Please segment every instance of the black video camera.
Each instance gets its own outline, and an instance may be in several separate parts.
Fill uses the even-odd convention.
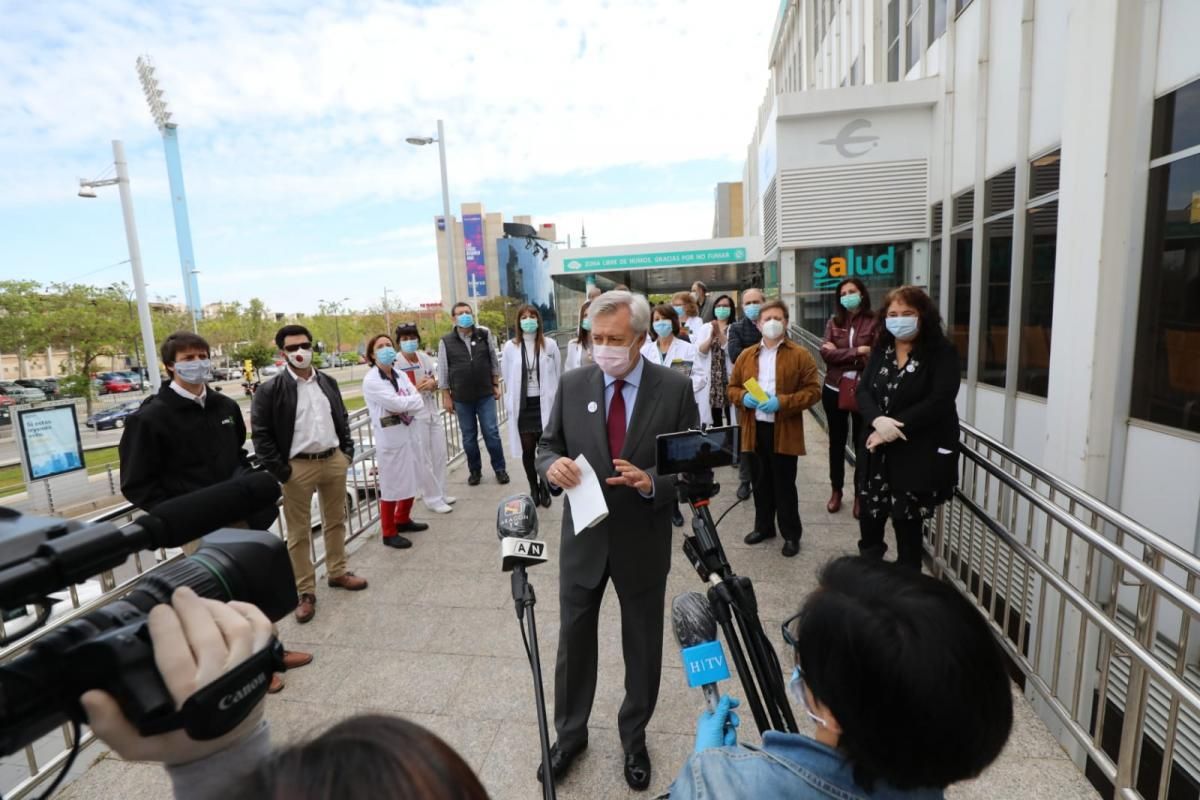
[[[656,467],[659,475],[676,475],[676,490],[679,501],[694,505],[699,502],[709,500],[719,492],[720,486],[713,481],[713,469],[736,465],[739,460],[740,429],[734,425],[658,435],[656,442]]]
[[[7,756],[66,722],[86,722],[78,698],[86,691],[99,688],[114,696],[128,720],[145,736],[183,728],[194,739],[213,739],[231,730],[247,716],[267,688],[271,673],[282,668],[282,646],[276,642],[195,694],[178,710],[156,667],[149,636],[147,614],[158,603],[169,603],[176,588],[188,586],[202,597],[223,601],[238,600],[253,604],[274,622],[294,609],[298,600],[285,542],[270,532],[226,528],[207,535],[195,555],[164,564],[137,581],[125,595],[9,649],[21,653],[0,664],[0,754]],[[50,594],[125,562],[130,555],[143,550],[177,546],[249,516],[279,498],[278,484],[268,475],[259,473],[213,486],[167,502],[123,528],[108,523],[82,526],[59,519],[29,516],[0,507],[0,608],[9,613],[29,605],[39,607],[38,622],[49,616]]]

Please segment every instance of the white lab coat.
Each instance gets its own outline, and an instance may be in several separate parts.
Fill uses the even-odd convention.
[[[704,322],[702,318],[697,316],[688,318],[684,324],[689,332],[689,337],[694,345],[698,343],[698,336],[707,323]]]
[[[704,324],[699,333],[693,340],[699,352],[699,348],[712,337],[716,322],[710,322]],[[726,372],[726,376],[732,376],[733,363],[728,354],[728,348],[726,348],[725,362]],[[700,353],[701,357],[707,357],[710,371],[711,373],[711,350],[708,354]]]
[[[519,414],[522,387],[521,360],[521,347],[510,340],[503,345],[501,356],[501,373],[505,387],[504,401],[508,414],[507,432],[511,454],[520,454],[522,450],[517,422]],[[540,394],[540,407],[543,429],[548,423],[557,392],[562,370],[558,346],[551,338],[545,338],[539,368]],[[527,350],[529,359],[535,355],[532,344]]]
[[[694,344],[682,340],[675,336],[665,354],[659,351],[657,342],[649,341],[642,347],[641,354],[654,364],[669,367],[676,361],[692,361],[691,380],[702,424],[712,424],[712,410],[708,400],[709,386],[709,363],[707,357],[699,353]]]
[[[584,365],[584,360],[585,350],[578,339],[572,339],[568,344],[566,359],[563,370],[564,372]],[[590,352],[587,355],[587,364],[592,363]]]
[[[446,479],[447,454],[445,432],[442,420],[442,410],[434,391],[420,393],[424,404],[424,412],[412,423],[417,432],[418,470],[418,481],[421,488],[421,495],[426,506],[433,506],[444,502]],[[426,353],[417,351],[418,360],[412,371],[416,384],[428,377],[437,377],[435,361]],[[402,353],[393,366],[399,370],[409,365]]]
[[[384,427],[380,423],[384,417],[399,414],[416,417],[424,413],[425,405],[421,396],[405,375],[397,373],[398,392],[386,377],[380,374],[378,368],[371,368],[363,380],[363,392],[371,422],[376,448],[376,462],[381,500],[394,501],[415,497],[421,490],[418,478],[418,435],[416,418],[409,425],[397,424]]]

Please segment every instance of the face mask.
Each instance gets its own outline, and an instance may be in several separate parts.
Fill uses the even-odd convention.
[[[731,313],[731,309],[727,307],[718,307],[714,309],[714,314],[715,318],[721,321],[724,321],[728,319]]]
[[[681,306],[673,306],[674,311],[681,321],[685,318],[685,308]]]
[[[630,360],[629,348],[621,346],[597,345],[593,347],[592,356],[594,361],[602,370],[606,374],[613,377],[621,377],[628,371]]]
[[[536,333],[538,328],[538,323],[537,319],[527,318],[519,320],[519,324],[522,331],[529,334]]]
[[[760,312],[760,304],[756,303],[751,304],[744,305],[744,312],[746,317],[752,321],[757,320]]]
[[[658,320],[653,323],[653,328],[656,334],[660,337],[664,337],[673,334],[673,324],[668,320]]]
[[[212,380],[213,376],[210,359],[201,359],[192,361],[178,362],[174,365],[175,374],[183,381],[192,384],[201,384]]]
[[[457,323],[460,328],[471,328],[474,324],[474,316],[470,313],[463,313],[457,316]]]
[[[765,338],[773,340],[782,337],[784,330],[784,323],[778,319],[774,319],[763,322],[761,332]]]
[[[580,326],[584,331],[590,331],[592,327],[590,319],[585,319],[581,321]]]
[[[390,346],[385,346],[374,351],[374,357],[377,363],[387,366],[393,365],[397,357],[397,351]]]
[[[303,369],[309,366],[312,361],[312,354],[311,350],[306,350],[302,349],[291,353],[287,353],[287,358],[290,363],[298,369]]]
[[[828,727],[828,722],[815,714],[809,706],[802,674],[797,666],[795,667],[789,682],[789,691],[793,700],[803,708],[806,714],[812,722],[821,727]]]
[[[418,341],[414,339],[400,341],[401,350],[405,353],[415,353],[418,349]]]
[[[841,306],[847,310],[853,311],[860,306],[862,299],[860,294],[855,293],[841,296],[839,299]]]
[[[887,317],[885,320],[885,325],[887,329],[897,340],[904,341],[908,341],[912,339],[917,335],[919,322],[917,317]]]

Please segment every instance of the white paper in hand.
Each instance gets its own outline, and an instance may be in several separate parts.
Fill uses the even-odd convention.
[[[573,488],[565,488],[564,492],[570,501],[571,512],[575,535],[608,517],[608,511],[602,488],[597,475],[583,454],[574,460],[581,473],[581,479],[579,485]]]

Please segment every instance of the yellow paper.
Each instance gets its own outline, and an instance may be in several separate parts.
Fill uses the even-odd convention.
[[[762,388],[755,378],[751,377],[744,382],[744,388],[752,397],[761,404],[767,402],[769,398],[767,394]]]

